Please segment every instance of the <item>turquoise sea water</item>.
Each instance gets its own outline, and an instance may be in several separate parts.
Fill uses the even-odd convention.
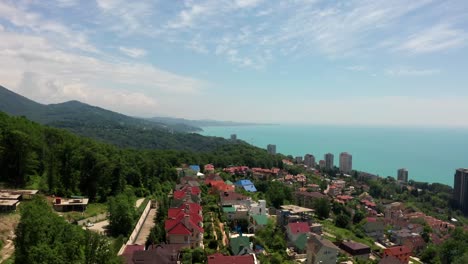
[[[307,153],[313,154],[316,158],[317,162],[322,159],[325,153],[330,152],[334,154],[334,163],[338,166],[339,152],[348,152],[353,155],[353,168],[383,176],[392,176],[396,178],[398,168],[407,168],[409,172],[409,179],[428,182],[439,182],[453,186],[453,176],[456,168],[468,167],[468,129],[432,128],[362,127],[326,126],[296,125],[274,125],[272,126],[204,127],[201,134],[229,138],[231,134],[237,134],[238,138],[259,147],[266,148],[267,144],[277,144],[277,152],[287,155],[302,156]]]

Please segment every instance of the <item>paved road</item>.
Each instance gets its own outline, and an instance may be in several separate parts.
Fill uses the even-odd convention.
[[[90,230],[96,232],[100,234],[105,234],[109,224],[109,221],[107,220],[105,220],[100,222],[94,223],[94,226],[87,228]]]
[[[139,233],[135,240],[135,244],[141,245],[145,245],[147,238],[149,235],[152,227],[155,225],[154,220],[154,219],[156,215],[156,210],[155,208],[151,208],[141,228]]]
[[[135,207],[138,208],[142,203],[145,199],[146,198],[141,198],[137,200],[136,203]]]

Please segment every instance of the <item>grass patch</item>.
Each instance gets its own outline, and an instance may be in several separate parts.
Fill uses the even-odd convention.
[[[83,212],[60,212],[59,214],[63,215],[65,219],[66,219],[72,222],[77,221],[91,217],[95,216],[99,214],[106,213],[108,212],[108,209],[107,204],[103,203],[90,203],[92,204],[88,204],[87,209]]]
[[[371,238],[360,238],[355,235],[355,233],[348,229],[340,228],[335,226],[334,223],[328,220],[322,220],[324,221],[320,221],[320,222],[323,226],[324,231],[331,234],[332,235],[336,236],[340,236],[344,239],[348,239],[370,246],[373,250],[377,250],[379,248],[374,244],[374,240]],[[324,236],[327,236],[331,241],[336,242],[336,238],[330,237],[326,235]]]

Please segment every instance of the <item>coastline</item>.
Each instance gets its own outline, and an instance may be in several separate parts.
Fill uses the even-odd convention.
[[[419,182],[440,183],[453,186],[453,176],[457,168],[468,167],[468,161],[462,157],[468,157],[468,129],[446,128],[394,127],[327,126],[313,125],[296,125],[280,124],[275,126],[242,126],[220,127],[203,127],[204,131],[199,134],[203,135],[229,138],[231,134],[236,134],[238,139],[243,140],[252,145],[262,148],[266,148],[267,144],[276,144],[278,152],[285,155],[302,156],[309,153],[314,155],[317,162],[322,159],[324,154],[330,152],[335,155],[335,165],[338,165],[339,153],[348,152],[353,155],[353,169],[384,177],[390,176],[395,177],[399,168],[407,168],[409,172],[409,179]]]

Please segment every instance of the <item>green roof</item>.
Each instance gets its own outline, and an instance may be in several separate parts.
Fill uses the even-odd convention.
[[[227,180],[224,182],[228,185],[234,185],[231,181]]]
[[[297,249],[298,248],[300,250],[304,250],[306,246],[307,242],[307,235],[305,234],[301,234],[298,238],[294,243]]]
[[[244,248],[249,248],[250,244],[249,238],[245,236],[238,236],[240,237],[232,238],[230,240],[230,248],[234,255],[238,255],[240,251]]]
[[[255,221],[258,225],[267,225],[268,221],[268,219],[266,215],[254,215],[252,216]]]
[[[232,213],[236,212],[236,209],[233,207],[223,207],[223,212],[226,213]]]

